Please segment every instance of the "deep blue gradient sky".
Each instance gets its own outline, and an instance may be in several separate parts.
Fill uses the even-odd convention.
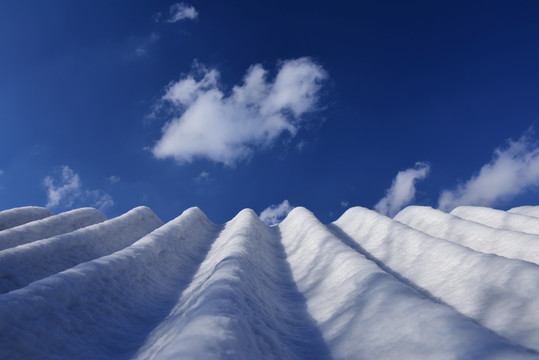
[[[169,9],[176,1],[64,1],[2,1],[0,10],[0,210],[25,205],[45,206],[48,202],[45,178],[53,178],[64,165],[80,176],[79,192],[68,202],[51,208],[56,212],[93,203],[97,197],[108,194],[114,204],[102,209],[107,216],[116,216],[138,205],[148,205],[162,220],[169,220],[190,206],[198,206],[215,222],[225,222],[246,206],[259,212],[286,199],[294,206],[306,206],[325,222],[336,219],[348,206],[359,205],[371,208],[383,197],[398,173],[424,161],[431,167],[427,177],[416,182],[414,204],[437,206],[441,192],[465,183],[493,158],[495,149],[507,149],[509,139],[517,140],[539,120],[539,1],[360,1],[356,2],[280,1],[189,1],[199,17],[171,23]],[[321,86],[316,108],[305,116],[295,137],[284,133],[265,147],[256,147],[251,156],[230,167],[201,157],[188,164],[154,157],[151,150],[161,136],[163,126],[169,119],[149,116],[169,85],[192,72],[194,61],[220,73],[220,88],[227,92],[240,83],[251,65],[260,64],[274,77],[283,61],[307,57],[324,69],[328,76]],[[539,203],[538,180],[533,178],[518,193],[497,197],[485,205],[502,208]],[[529,135],[533,153],[537,133]]]

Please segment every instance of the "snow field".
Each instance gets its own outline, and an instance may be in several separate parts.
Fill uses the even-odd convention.
[[[263,224],[252,210],[245,209],[225,225],[191,282],[165,321],[153,332],[137,358],[146,359],[329,359],[328,351],[318,330],[306,311],[304,301],[296,290],[287,264],[277,228],[270,228]]]
[[[61,234],[67,233],[86,226],[102,222],[107,218],[97,210],[92,208],[82,208],[69,211],[56,215],[47,217],[43,219],[34,221],[4,230],[0,232],[0,250],[2,250]]]
[[[279,226],[268,227],[250,210],[244,210],[223,226],[212,224],[198,208],[190,208],[164,226],[150,209],[140,206],[116,218],[52,236],[44,236],[55,223],[38,224],[50,218],[31,222],[13,229],[35,226],[42,239],[0,251],[0,284],[6,292],[0,295],[0,359],[356,359],[537,359],[539,344],[539,266],[528,262],[484,254],[446,240],[435,238],[366,209],[353,208],[332,224],[324,225],[306,209],[296,207]],[[66,222],[74,217],[64,216]]]
[[[51,211],[41,207],[29,206],[27,207],[22,207],[5,210],[0,212],[0,231],[27,223],[32,221],[39,220],[52,215]]]
[[[455,311],[449,307],[426,298],[381,269],[374,263],[338,239],[305,208],[295,208],[279,226],[285,251],[298,289],[306,299],[308,311],[316,322],[334,359],[410,359],[427,358],[436,359],[517,358],[536,357],[525,349],[510,343]]]
[[[513,342],[537,350],[539,349],[539,267],[531,263],[478,252],[452,242],[430,236],[368,209],[356,207],[348,210],[333,224],[355,241],[360,248],[389,268],[452,307]]]
[[[539,235],[539,219],[534,217],[520,214],[516,214],[500,210],[485,207],[473,206],[460,206],[451,211],[450,214],[457,216],[463,219],[500,229],[523,232],[531,234]]]
[[[471,221],[425,206],[410,206],[400,211],[393,219],[434,237],[448,240],[480,252],[494,254],[510,258],[523,260],[539,264],[539,236],[518,231],[512,231],[495,228]],[[484,218],[488,215],[480,215]]]
[[[159,227],[162,223],[148,207],[137,207],[119,217],[73,231],[68,233],[37,241],[0,251],[0,293],[11,291],[27,285],[31,282],[41,279],[82,263],[101,257],[122,249]]]
[[[516,207],[508,210],[508,212],[518,214],[536,217],[537,218],[539,218],[539,206],[519,206],[521,207]]]
[[[187,210],[179,217],[157,229],[128,247],[110,255],[79,265],[60,273],[32,283],[24,288],[0,295],[0,359],[131,359],[148,335],[167,314],[175,303],[183,288],[188,285],[194,272],[205,255],[218,230],[197,208]]]

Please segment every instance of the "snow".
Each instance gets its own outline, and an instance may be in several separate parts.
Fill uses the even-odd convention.
[[[101,222],[106,220],[105,216],[95,209],[91,208],[82,208],[65,212],[61,214],[48,217],[4,230],[0,232],[0,250],[6,249],[30,242],[73,231],[83,227]]]
[[[507,211],[511,213],[512,213],[525,215],[534,217],[539,218],[539,206],[523,206],[519,207],[516,207],[509,210]]]
[[[397,214],[393,219],[432,236],[448,240],[463,245],[480,252],[494,254],[514,259],[524,260],[539,264],[539,235],[535,235],[516,231],[512,231],[495,228],[461,218],[429,207],[417,206],[409,206]],[[491,217],[491,211],[478,216],[484,218]],[[501,220],[493,220],[499,225]]]
[[[41,279],[82,263],[111,253],[124,248],[163,224],[148,207],[138,207],[117,218],[93,225],[65,234],[37,241],[0,251],[0,293],[7,292],[27,285],[31,282]]]
[[[364,359],[412,359],[423,358],[442,359],[490,357],[518,357],[522,350],[512,345],[446,306],[421,295],[383,270],[333,234],[306,209],[296,207],[280,225],[284,245],[298,289],[305,295],[309,312],[318,324],[334,359]]]
[[[533,263],[484,254],[446,240],[435,238],[367,209],[352,208],[333,224],[323,225],[308,209],[296,208],[279,225],[268,227],[248,208],[223,225],[215,225],[197,208],[191,208],[164,225],[148,207],[138,207],[116,218],[104,221],[102,215],[95,218],[95,223],[50,235],[54,222],[39,223],[60,216],[64,223],[74,222],[73,212],[52,216],[23,225],[24,244],[0,252],[0,358],[9,359],[402,359],[430,358],[435,359],[537,359],[539,346],[539,267]],[[40,238],[29,237],[32,223]]]
[[[28,223],[29,222],[42,219],[53,214],[45,208],[32,206],[27,207],[22,207],[5,210],[0,212],[0,231]]]
[[[120,251],[79,265],[0,296],[0,358],[7,359],[119,359],[132,358],[153,328],[164,319],[202,260],[218,230],[198,209],[189,209],[180,216]]]
[[[531,216],[516,214],[500,210],[493,209],[485,207],[473,206],[461,206],[452,210],[449,214],[457,216],[463,219],[475,222],[495,228],[514,231],[519,231],[537,235],[539,235],[539,219]]]
[[[532,263],[481,253],[453,242],[430,236],[368,209],[354,207],[344,213],[333,225],[361,251],[371,256],[405,281],[413,283],[432,297],[453,307],[461,313],[514,342],[538,350],[539,348],[539,266]],[[428,213],[417,207],[411,207],[411,211],[403,210],[397,216],[414,212],[418,216],[428,217]]]

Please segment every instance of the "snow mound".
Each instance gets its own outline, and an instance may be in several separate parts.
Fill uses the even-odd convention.
[[[519,207],[516,207],[509,210],[508,211],[508,212],[518,214],[536,217],[537,218],[539,218],[539,206],[523,206]]]
[[[0,251],[0,293],[7,292],[24,286],[32,282],[93,259],[104,256],[124,248],[163,224],[148,207],[138,207],[119,217],[65,234],[37,241]]]
[[[463,219],[475,222],[495,228],[514,231],[519,231],[537,235],[539,235],[539,219],[532,216],[523,215],[484,207],[474,206],[460,206],[451,211],[450,214],[457,216]]]
[[[67,233],[83,227],[101,222],[107,218],[97,210],[92,208],[82,208],[65,212],[58,215],[51,216],[43,219],[34,221],[15,227],[0,231],[0,250],[6,249],[34,241],[43,239],[57,235]]]
[[[25,224],[32,221],[39,220],[52,215],[50,211],[45,208],[39,207],[30,206],[26,207],[22,207],[1,211],[0,212],[0,231],[11,228],[17,226]]]
[[[416,359],[537,359],[539,347],[539,266],[529,262],[485,254],[450,241],[431,236],[367,209],[353,207],[332,224],[324,225],[308,209],[296,208],[278,226],[268,227],[248,208],[223,225],[214,225],[198,207],[189,209],[165,225],[147,207],[139,207],[109,221],[93,209],[79,209],[95,222],[82,226],[76,210],[19,226],[17,246],[0,251],[0,358],[13,359]]]
[[[432,236],[448,240],[480,252],[499,255],[510,258],[529,261],[539,265],[539,235],[535,235],[526,233],[495,228],[471,221],[465,220],[460,217],[428,207],[418,206],[410,206],[400,211],[393,219]],[[475,217],[487,218],[491,216],[490,212],[485,212]],[[499,220],[493,220],[499,224]]]

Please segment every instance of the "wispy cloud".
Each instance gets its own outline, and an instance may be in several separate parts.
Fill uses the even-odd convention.
[[[445,211],[449,211],[458,206],[465,205],[473,205],[490,206],[499,201],[506,200],[535,188],[539,187],[539,143],[532,141],[533,132],[529,131],[515,141],[509,140],[507,148],[503,149],[496,149],[492,160],[481,168],[478,173],[464,183],[459,185],[453,190],[446,190],[441,193],[438,206]]]
[[[1,168],[0,170],[0,174],[1,176],[4,172]]]
[[[391,186],[387,191],[386,196],[381,199],[375,206],[375,210],[382,214],[392,217],[405,206],[411,203],[415,197],[415,185],[416,181],[424,179],[429,174],[430,167],[427,163],[421,162],[417,162],[414,167],[399,172],[393,181]]]
[[[284,200],[281,204],[276,205],[272,205],[262,211],[259,216],[262,221],[266,224],[270,226],[275,225],[281,222],[288,214],[293,208],[290,204],[288,200]]]
[[[66,209],[78,206],[91,206],[101,210],[109,207],[114,204],[111,196],[101,190],[89,190],[84,188],[80,179],[80,176],[67,166],[61,166],[53,171],[53,173],[45,178],[43,183],[47,191],[47,208],[59,208]]]
[[[194,7],[185,3],[176,3],[171,6],[170,11],[170,17],[168,21],[172,23],[180,21],[186,19],[195,19],[198,17],[198,13]]]
[[[302,115],[318,109],[319,93],[322,82],[328,76],[323,68],[307,57],[283,62],[274,80],[268,82],[267,71],[260,65],[251,66],[244,77],[243,84],[234,87],[227,97],[219,86],[219,72],[215,69],[207,69],[201,65],[197,66],[198,78],[191,74],[169,85],[161,101],[161,106],[169,106],[178,115],[167,122],[163,129],[163,135],[151,151],[158,158],[172,157],[180,163],[190,162],[197,158],[205,158],[231,166],[248,157],[257,148],[269,146],[284,132],[294,136],[302,124]]]
[[[210,173],[206,171],[202,171],[194,180],[198,182],[206,182],[210,181]]]

